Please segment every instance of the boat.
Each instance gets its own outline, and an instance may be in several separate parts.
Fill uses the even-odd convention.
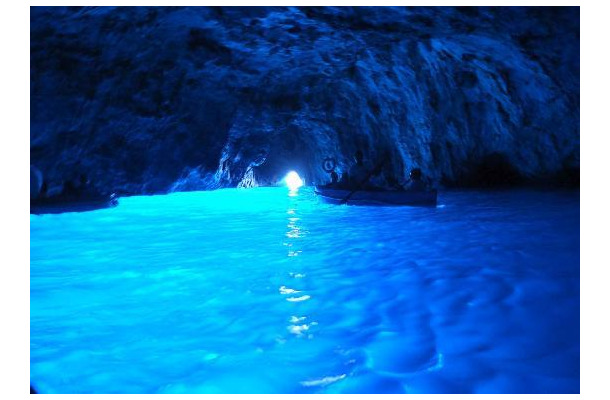
[[[314,193],[319,196],[324,201],[331,204],[366,205],[379,206],[424,206],[435,207],[437,203],[437,190],[419,191],[397,190],[385,190],[381,189],[373,190],[369,189],[365,190],[357,190],[342,188],[323,186],[315,186]]]
[[[113,194],[106,196],[83,196],[73,197],[59,196],[48,198],[30,200],[30,214],[57,214],[67,212],[78,212],[89,211],[106,208],[114,207],[118,205],[118,198]]]

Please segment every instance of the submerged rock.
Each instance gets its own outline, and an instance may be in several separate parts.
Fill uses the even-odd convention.
[[[329,180],[321,165],[326,157],[335,158],[338,172],[346,171],[357,148],[373,161],[390,151],[393,173],[405,177],[414,166],[436,182],[451,185],[489,185],[544,180],[550,177],[575,180],[579,166],[579,7],[161,7],[31,7],[31,158],[51,184],[67,181],[75,171],[84,172],[101,191],[124,193],[151,193],[179,190],[276,184],[289,170],[296,169],[308,184]],[[200,184],[190,170],[205,178]]]

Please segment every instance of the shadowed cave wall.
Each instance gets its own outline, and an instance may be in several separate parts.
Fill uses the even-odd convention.
[[[30,161],[51,190],[60,193],[64,183],[85,174],[99,191],[132,194],[274,184],[290,169],[296,169],[309,185],[329,179],[321,164],[326,157],[336,158],[339,173],[347,168],[356,149],[362,149],[368,159],[375,160],[390,151],[390,166],[398,176],[406,176],[412,167],[418,167],[435,183],[448,186],[479,186],[547,182],[579,184],[579,7],[53,7],[31,7],[31,104]]]

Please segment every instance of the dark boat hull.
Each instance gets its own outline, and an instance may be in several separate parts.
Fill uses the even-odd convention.
[[[56,214],[68,212],[81,212],[113,207],[118,206],[118,199],[113,196],[98,198],[60,198],[40,200],[31,200],[30,205],[30,214]]]
[[[435,207],[437,203],[437,190],[423,191],[374,191],[370,190],[362,191],[356,191],[350,196],[352,190],[320,187],[315,187],[314,192],[324,201],[328,203],[335,204],[361,205],[376,206],[426,206]],[[344,204],[344,200],[349,196],[348,200]]]

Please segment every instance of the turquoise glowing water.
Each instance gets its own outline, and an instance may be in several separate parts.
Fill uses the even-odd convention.
[[[441,192],[438,209],[331,206],[320,203],[309,188],[302,188],[297,196],[287,196],[286,188],[260,188],[123,198],[117,208],[84,213],[31,216],[31,383],[42,393],[254,393],[258,392],[389,393],[495,393],[579,392],[579,194],[566,192]]]

